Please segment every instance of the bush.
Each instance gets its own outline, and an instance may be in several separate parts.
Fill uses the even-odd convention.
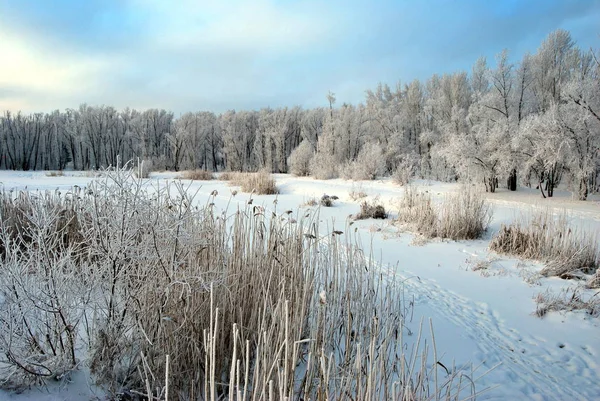
[[[310,165],[310,172],[311,176],[317,179],[326,180],[338,177],[337,162],[333,155],[317,152],[311,160]]]
[[[385,160],[381,148],[378,144],[370,143],[366,143],[362,148],[356,160],[345,164],[341,170],[341,176],[345,179],[351,179],[356,181],[367,180],[374,180],[381,174],[382,174],[385,168]]]
[[[196,180],[200,180],[204,181],[209,180],[213,180],[214,176],[212,172],[204,170],[198,169],[194,169],[196,170],[188,170],[181,173],[178,177],[179,179]]]
[[[398,165],[392,174],[392,181],[401,186],[407,185],[413,177],[417,174],[419,162],[419,158],[418,155],[407,155]]]
[[[588,233],[568,226],[568,217],[565,213],[556,220],[547,210],[535,213],[527,225],[523,225],[519,222],[501,226],[500,230],[493,238],[490,244],[490,249],[496,252],[541,261],[548,265],[540,272],[545,276],[556,276],[567,279],[587,274],[593,274],[597,272],[600,261],[600,251],[597,233]],[[594,284],[592,279],[589,284]]]
[[[375,199],[371,202],[363,201],[360,206],[360,212],[353,217],[358,220],[371,218],[376,219],[386,219],[388,216],[384,206],[380,203],[378,199]]]
[[[217,212],[211,203],[202,209],[177,181],[166,188],[148,188],[128,170],[106,171],[107,179],[93,181],[84,192],[65,195],[44,193],[41,197],[23,193],[18,203],[6,193],[0,201],[0,237],[4,246],[0,276],[0,292],[4,298],[0,306],[0,382],[4,387],[10,381],[54,379],[79,366],[74,350],[88,355],[93,379],[115,398],[138,397],[190,399],[274,398],[267,394],[280,394],[290,399],[333,399],[384,399],[394,391],[402,400],[465,396],[464,372],[454,369],[438,383],[432,368],[417,362],[431,360],[429,343],[423,344],[421,331],[410,346],[403,341],[410,307],[403,300],[403,284],[383,275],[339,230],[324,245],[312,221],[290,224],[280,218],[268,218],[249,209],[228,213]],[[65,222],[72,222],[75,235],[64,240]],[[57,226],[63,209],[71,212]],[[9,239],[9,230],[21,233]],[[83,244],[86,252],[74,252]]]
[[[315,152],[312,145],[307,140],[303,140],[291,153],[288,162],[290,168],[290,172],[294,175],[299,176],[306,176],[310,175],[310,164]]]

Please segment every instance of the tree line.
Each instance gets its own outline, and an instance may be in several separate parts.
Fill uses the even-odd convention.
[[[327,94],[325,107],[310,109],[297,107],[225,112],[221,114],[203,111],[176,116],[170,111],[154,109],[142,111],[84,104],[77,109],[29,114],[5,112],[0,118],[0,169],[20,170],[95,169],[137,159],[151,163],[154,169],[182,170],[191,169],[250,171],[265,169],[278,173],[291,173],[322,178],[342,177],[360,179],[406,171],[427,178],[452,181],[460,177],[474,178],[492,192],[501,184],[515,190],[518,182],[537,186],[544,196],[552,196],[554,188],[564,180],[582,201],[592,192],[600,190],[600,61],[596,50],[578,48],[568,31],[558,30],[549,34],[534,54],[525,54],[519,62],[511,62],[508,51],[502,51],[491,64],[483,56],[476,61],[471,70],[433,76],[423,82],[418,80],[392,87],[382,84],[367,92],[363,103],[337,105],[334,93]]]

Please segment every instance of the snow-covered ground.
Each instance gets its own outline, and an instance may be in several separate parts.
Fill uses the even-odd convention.
[[[364,249],[370,251],[387,273],[405,279],[406,293],[415,298],[415,313],[411,324],[417,329],[421,318],[433,318],[438,352],[443,352],[445,360],[455,360],[457,366],[471,361],[482,373],[500,363],[498,367],[477,381],[477,388],[495,387],[478,398],[488,400],[600,400],[600,321],[581,313],[551,313],[540,319],[533,314],[536,308],[534,297],[549,288],[557,290],[577,284],[555,278],[529,279],[541,265],[496,255],[487,249],[491,235],[499,229],[501,224],[527,217],[534,209],[548,207],[554,213],[568,212],[571,224],[584,228],[590,232],[600,232],[600,198],[593,195],[587,203],[573,200],[568,192],[557,191],[553,199],[542,199],[538,191],[524,188],[515,193],[503,190],[487,196],[493,206],[494,216],[485,239],[474,241],[433,241],[423,244],[415,244],[413,235],[399,230],[390,221],[360,220],[349,226],[349,216],[359,211],[359,201],[353,201],[349,194],[352,190],[363,191],[371,198],[378,196],[392,213],[404,189],[387,180],[355,183],[343,180],[322,181],[276,174],[280,195],[254,196],[254,203],[282,212],[290,209],[301,215],[310,207],[304,205],[310,198],[319,198],[324,194],[339,196],[333,207],[320,209],[321,230],[338,229],[361,238]],[[22,190],[69,190],[73,185],[84,186],[93,179],[77,172],[70,172],[61,177],[47,177],[44,172],[4,172],[0,173],[0,188]],[[0,400],[62,400],[95,399],[96,395],[85,382],[85,375],[78,374],[73,376],[76,383],[31,390],[19,395],[0,392]],[[189,190],[199,190],[196,200],[203,204],[213,190],[219,191],[215,202],[217,207],[244,207],[251,194],[239,193],[233,198],[231,192],[234,188],[221,181],[192,182]],[[439,200],[444,194],[460,189],[457,184],[417,181],[418,185]],[[173,179],[175,173],[154,173],[151,181]],[[488,269],[472,271],[476,264],[485,264]]]

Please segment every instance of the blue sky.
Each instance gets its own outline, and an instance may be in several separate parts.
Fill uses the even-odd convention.
[[[46,111],[77,107],[81,103],[113,105],[118,108],[165,108],[179,113],[200,110],[256,109],[268,106],[324,106],[329,89],[337,94],[338,102],[358,103],[364,99],[364,92],[382,82],[392,85],[399,81],[406,83],[416,78],[424,80],[433,74],[469,70],[479,55],[487,56],[489,64],[503,48],[509,49],[512,59],[518,61],[525,52],[534,52],[548,33],[559,28],[568,30],[581,48],[600,48],[600,0],[437,0],[403,1],[331,0],[327,1],[259,0],[158,1],[153,0],[0,0],[0,110]]]

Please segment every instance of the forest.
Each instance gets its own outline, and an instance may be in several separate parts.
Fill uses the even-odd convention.
[[[517,63],[512,61],[508,50],[501,51],[492,62],[481,57],[475,61],[470,72],[460,71],[395,85],[381,84],[367,91],[363,102],[357,105],[338,104],[334,93],[327,93],[322,107],[307,110],[300,107],[266,108],[258,110],[231,110],[218,115],[210,111],[188,112],[179,116],[168,110],[117,109],[107,105],[95,106],[84,104],[75,109],[31,114],[4,112],[0,119],[0,170],[92,170],[122,164],[129,160],[143,161],[154,170],[256,171],[260,170],[326,179],[335,177],[369,179],[384,175],[408,175],[444,181],[466,178],[474,180],[493,193],[500,185],[516,191],[518,184],[537,187],[543,196],[551,197],[555,188],[562,183],[572,191],[577,199],[585,200],[589,194],[600,190],[600,63],[597,49],[580,49],[568,31],[558,30],[549,34],[534,53],[525,54]]]

